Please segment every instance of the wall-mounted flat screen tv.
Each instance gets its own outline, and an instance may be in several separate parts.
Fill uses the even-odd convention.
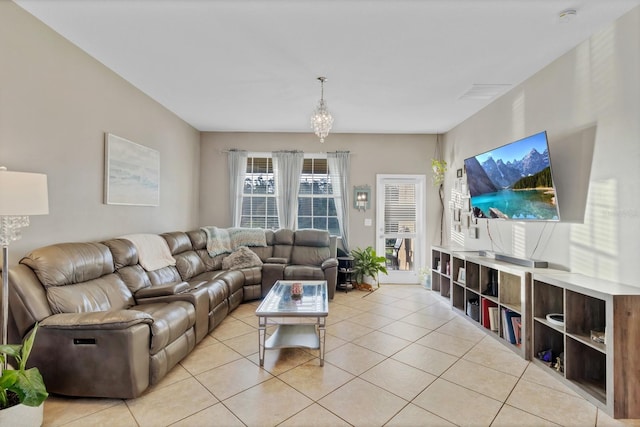
[[[546,131],[539,133],[464,160],[473,213],[476,218],[486,218],[507,219],[521,221],[559,221],[560,217],[557,198],[553,179]]]

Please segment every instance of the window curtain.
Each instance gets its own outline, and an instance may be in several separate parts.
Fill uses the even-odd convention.
[[[348,229],[349,219],[348,215],[349,203],[349,187],[350,165],[350,153],[347,151],[338,151],[334,153],[327,153],[327,162],[331,179],[334,199],[341,235],[343,248],[348,254],[349,250],[348,235]]]
[[[276,200],[278,212],[279,227],[295,230],[297,225],[298,203],[298,197],[302,170],[304,158],[304,153],[300,151],[280,151],[272,153],[276,188]]]
[[[243,150],[230,150],[228,153],[228,164],[230,176],[230,208],[233,227],[240,227],[241,219],[243,194],[244,192],[244,182],[246,174],[248,152]]]

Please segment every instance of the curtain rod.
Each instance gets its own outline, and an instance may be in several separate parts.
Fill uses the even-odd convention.
[[[307,152],[300,150],[276,150],[276,152],[279,151],[299,151],[304,153],[305,154],[310,154],[314,155],[321,154],[335,153],[342,152],[352,154],[348,150],[346,151],[340,150],[324,152]],[[271,151],[267,152],[262,151],[240,150],[238,151],[247,151],[248,153],[252,153],[256,155],[270,155],[274,152]],[[219,150],[219,153],[221,153],[225,154],[236,150],[227,149],[223,149],[225,150]]]

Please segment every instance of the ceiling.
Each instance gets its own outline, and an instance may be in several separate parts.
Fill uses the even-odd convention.
[[[200,131],[241,131],[308,132],[310,115],[321,97],[318,76],[326,76],[325,99],[334,118],[333,133],[444,133],[490,103],[489,99],[459,99],[475,84],[502,84],[498,97],[639,4],[640,0],[242,0],[15,0],[16,3]],[[559,12],[574,7],[577,16],[568,23],[559,23]]]

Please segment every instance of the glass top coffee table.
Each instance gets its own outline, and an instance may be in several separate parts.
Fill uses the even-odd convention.
[[[319,349],[320,355],[320,366],[324,366],[324,351],[326,318],[328,314],[327,281],[293,281],[279,280],[274,285],[257,309],[256,314],[259,319],[259,352],[260,366],[264,366],[264,359],[265,349],[294,348],[302,348]],[[274,333],[267,338],[266,325],[278,325]]]

